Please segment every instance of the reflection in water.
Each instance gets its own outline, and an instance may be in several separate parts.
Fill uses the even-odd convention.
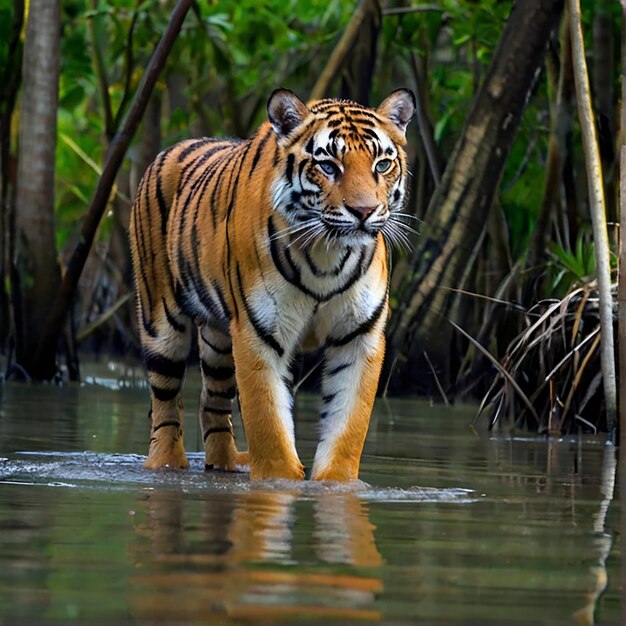
[[[596,533],[595,542],[599,560],[590,567],[590,573],[594,584],[585,597],[586,603],[582,608],[575,612],[574,616],[578,623],[584,626],[592,626],[595,622],[595,615],[598,608],[598,602],[606,590],[608,583],[608,576],[606,562],[610,554],[613,541],[613,536],[611,532],[607,532],[606,521],[608,510],[614,495],[617,464],[617,451],[615,447],[607,445],[604,450],[603,458],[601,492],[603,497],[598,513],[594,517],[594,532]]]
[[[364,623],[465,626],[469,624],[566,626],[574,623],[573,614],[585,624],[620,625],[620,555],[623,533],[614,532],[621,504],[611,499],[614,458],[600,437],[543,438],[504,432],[470,432],[467,427],[475,408],[433,407],[411,401],[390,401],[388,414],[379,406],[366,442],[361,477],[367,484],[357,491],[334,489],[308,481],[295,490],[293,484],[252,484],[246,476],[203,472],[204,455],[196,421],[188,419],[190,472],[149,472],[143,468],[148,423],[146,390],[6,385],[0,392],[0,624],[225,624],[309,623],[318,626]],[[315,455],[319,398],[299,396],[297,408],[299,451],[306,464]],[[191,386],[187,405],[196,405],[198,389]]]
[[[136,543],[131,550],[139,573],[131,579],[131,611],[136,620],[157,619],[197,620],[206,623],[243,619],[273,620],[305,615],[321,618],[380,621],[380,612],[372,608],[377,593],[383,589],[378,568],[384,564],[374,542],[374,527],[369,520],[367,504],[349,492],[320,494],[311,500],[300,500],[298,491],[283,492],[255,490],[232,497],[215,498],[192,503],[179,492],[151,492],[141,504],[148,518],[136,525]],[[304,543],[294,541],[294,533],[310,532],[310,505],[313,510],[311,554],[295,554]]]

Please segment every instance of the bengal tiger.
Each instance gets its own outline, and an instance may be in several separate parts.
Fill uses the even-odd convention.
[[[307,105],[289,89],[274,90],[267,103],[268,119],[249,140],[209,138],[186,140],[160,153],[147,170],[139,186],[131,214],[130,235],[138,305],[138,317],[143,358],[151,394],[151,433],[146,468],[187,468],[188,464],[183,442],[183,409],[181,391],[193,334],[197,331],[202,381],[199,413],[207,468],[234,471],[248,465],[251,479],[281,478],[302,479],[305,472],[295,447],[290,366],[304,336],[312,331],[323,348],[321,432],[312,467],[311,479],[356,480],[385,349],[384,329],[388,310],[388,242],[405,239],[402,216],[407,178],[405,130],[415,111],[415,96],[407,89],[394,90],[375,110],[347,100],[325,99]],[[238,393],[248,452],[237,450],[231,417],[233,400]]]

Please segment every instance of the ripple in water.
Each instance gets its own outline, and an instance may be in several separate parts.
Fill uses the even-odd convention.
[[[475,502],[479,496],[472,489],[458,488],[441,489],[416,487],[402,488],[376,487],[359,480],[348,483],[279,480],[251,482],[246,473],[204,472],[204,453],[188,453],[190,466],[188,471],[168,470],[147,470],[143,468],[144,456],[133,454],[107,454],[91,452],[17,452],[14,459],[0,458],[0,484],[8,484],[104,490],[125,490],[138,487],[148,489],[179,490],[185,493],[220,493],[237,495],[258,492],[296,492],[300,499],[314,499],[321,495],[331,495],[352,494],[365,501],[386,502],[443,502],[464,503]]]

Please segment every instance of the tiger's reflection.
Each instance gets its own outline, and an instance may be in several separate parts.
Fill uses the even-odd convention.
[[[364,620],[379,620],[381,615],[373,606],[376,594],[383,589],[379,574],[382,560],[374,541],[374,526],[370,523],[367,505],[353,493],[299,493],[295,491],[269,491],[257,488],[245,493],[192,500],[180,492],[153,492],[148,495],[136,517],[136,542],[131,549],[138,572],[130,581],[129,602],[134,618],[144,623],[192,621],[215,624],[245,621],[278,622],[304,616],[337,620],[342,623]]]

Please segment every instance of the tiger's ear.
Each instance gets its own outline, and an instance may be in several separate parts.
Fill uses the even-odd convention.
[[[404,134],[407,126],[414,115],[416,110],[416,100],[412,91],[408,89],[399,89],[392,92],[379,106],[376,110],[379,114],[391,120]]]
[[[285,89],[277,89],[270,96],[267,103],[267,111],[269,120],[275,132],[280,136],[287,136],[297,127],[303,122],[310,112],[305,103],[292,91]]]

